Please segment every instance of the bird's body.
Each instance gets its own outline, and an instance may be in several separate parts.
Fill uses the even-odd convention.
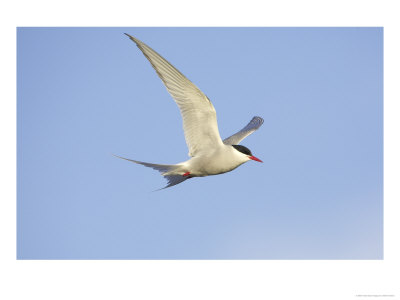
[[[208,152],[203,153],[188,160],[179,164],[184,172],[184,173],[189,172],[191,176],[196,177],[200,177],[212,175],[216,175],[228,172],[233,170],[242,164],[248,161],[249,159],[230,145],[223,144],[219,147],[217,147]]]
[[[181,111],[186,142],[188,146],[190,159],[186,161],[173,165],[153,164],[129,159],[121,157],[120,158],[149,167],[159,171],[168,181],[167,187],[175,185],[193,177],[201,177],[225,173],[233,170],[242,164],[250,160],[262,161],[252,155],[251,151],[247,148],[238,144],[239,142],[259,128],[263,124],[263,119],[259,117],[255,117],[240,131],[224,140],[219,135],[216,112],[210,100],[190,81],[179,71],[152,49],[142,42],[135,38],[127,34],[131,40],[135,42],[138,47],[150,62],[165,85],[168,91],[174,99]]]

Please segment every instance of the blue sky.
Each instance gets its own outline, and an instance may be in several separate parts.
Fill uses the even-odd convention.
[[[18,28],[17,102],[18,154],[17,257],[21,259],[383,259],[383,28]],[[178,163],[188,158],[178,109],[149,63],[124,32],[139,38],[161,54],[199,87],[212,101],[217,111],[221,136],[226,137],[240,129],[255,115],[261,115],[265,121],[261,129],[241,142],[265,163],[250,162],[227,174],[189,180],[177,186],[158,192],[151,192],[165,185],[165,181],[157,172],[113,157],[112,153],[138,160],[157,163]]]

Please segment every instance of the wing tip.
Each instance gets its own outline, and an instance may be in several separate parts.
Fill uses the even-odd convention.
[[[139,45],[139,43],[140,41],[131,35],[127,33],[124,33],[125,35],[129,37],[129,39],[133,41],[138,47]]]
[[[254,116],[253,119],[260,119],[258,120],[264,121],[264,119],[262,117],[258,116]]]

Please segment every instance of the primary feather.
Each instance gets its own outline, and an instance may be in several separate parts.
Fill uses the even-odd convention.
[[[138,47],[149,61],[173,98],[178,106],[180,110],[183,121],[183,126],[186,142],[189,149],[189,156],[195,156],[199,153],[206,151],[214,146],[222,143],[218,128],[216,112],[210,100],[199,90],[197,86],[188,79],[178,70],[160,55],[144,43],[130,35],[126,34]]]
[[[262,125],[264,121],[261,117],[255,116],[245,127],[238,132],[229,137],[225,139],[224,139],[223,143],[227,145],[238,145],[242,140],[255,131]]]

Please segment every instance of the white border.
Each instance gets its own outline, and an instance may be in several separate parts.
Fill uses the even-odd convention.
[[[49,1],[38,0],[34,1],[14,1],[1,5],[1,45],[0,49],[1,81],[0,115],[1,129],[1,178],[0,225],[1,235],[0,299],[216,299],[364,299],[360,295],[396,295],[387,299],[396,299],[400,296],[398,280],[393,277],[399,270],[398,218],[399,214],[399,142],[399,57],[400,50],[399,41],[398,10],[394,1],[353,1],[349,0],[323,1],[211,1],[124,1],[116,0],[108,2],[96,1]],[[15,163],[16,151],[15,109],[16,73],[16,26],[384,26],[385,44],[385,199],[385,259],[381,261],[16,261],[15,215],[16,179]]]

